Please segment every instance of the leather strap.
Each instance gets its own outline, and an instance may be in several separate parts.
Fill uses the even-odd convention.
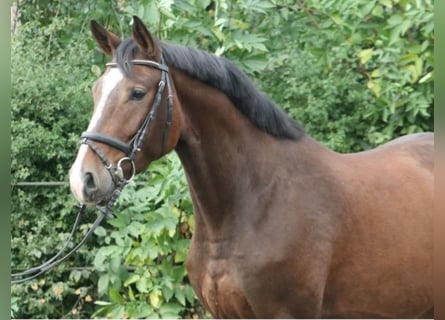
[[[133,148],[130,145],[123,142],[113,137],[100,133],[88,131],[82,133],[81,138],[82,139],[90,139],[94,141],[106,144],[115,148],[123,152],[128,156]]]

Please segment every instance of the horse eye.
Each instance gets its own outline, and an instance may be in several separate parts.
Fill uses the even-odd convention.
[[[130,95],[129,99],[132,100],[140,100],[145,96],[146,92],[140,89],[133,89]]]

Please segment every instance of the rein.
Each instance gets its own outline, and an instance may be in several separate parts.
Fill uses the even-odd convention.
[[[85,212],[86,208],[86,204],[81,204],[75,221],[70,234],[63,246],[56,255],[40,265],[19,273],[11,273],[11,284],[18,284],[31,280],[52,269],[67,259],[77,251],[87,240],[104,219],[113,217],[112,208],[126,185],[134,178],[136,171],[134,160],[137,152],[140,151],[146,135],[155,117],[160,106],[165,87],[167,87],[168,94],[167,99],[167,116],[164,128],[163,136],[162,149],[161,154],[165,151],[168,141],[169,130],[171,123],[173,105],[172,98],[171,87],[168,75],[168,66],[164,64],[163,60],[159,63],[149,60],[141,60],[135,59],[131,61],[133,65],[141,65],[158,69],[161,71],[161,79],[158,84],[158,88],[150,111],[139,129],[128,144],[113,137],[97,132],[83,132],[81,136],[81,140],[80,144],[87,144],[100,159],[110,174],[115,185],[115,188],[110,199],[105,206],[95,206],[101,213],[79,243],[65,255],[60,257],[67,248],[73,237],[79,227],[81,219]],[[110,146],[123,152],[126,156],[119,160],[114,167],[106,156],[93,141],[102,143]],[[129,178],[125,180],[122,164],[125,162],[130,162],[131,168],[131,174]],[[109,67],[118,67],[117,63],[111,62],[105,65]]]

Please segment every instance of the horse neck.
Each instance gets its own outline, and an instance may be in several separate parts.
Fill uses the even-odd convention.
[[[237,109],[227,97],[219,91],[201,82],[190,77],[181,71],[175,70],[173,76],[176,92],[181,105],[182,121],[182,130],[180,140],[176,147],[176,151],[184,167],[194,205],[196,224],[204,224],[214,229],[221,228],[225,225],[233,223],[235,213],[242,211],[242,207],[250,192],[270,179],[285,149],[284,145],[294,143],[289,141],[279,141],[256,127],[243,115]]]

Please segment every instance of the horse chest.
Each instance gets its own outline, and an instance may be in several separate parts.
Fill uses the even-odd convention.
[[[236,268],[225,259],[211,259],[206,263],[188,263],[189,275],[196,292],[205,306],[211,313],[214,318],[253,318],[254,315],[241,289],[240,280],[236,274]]]

